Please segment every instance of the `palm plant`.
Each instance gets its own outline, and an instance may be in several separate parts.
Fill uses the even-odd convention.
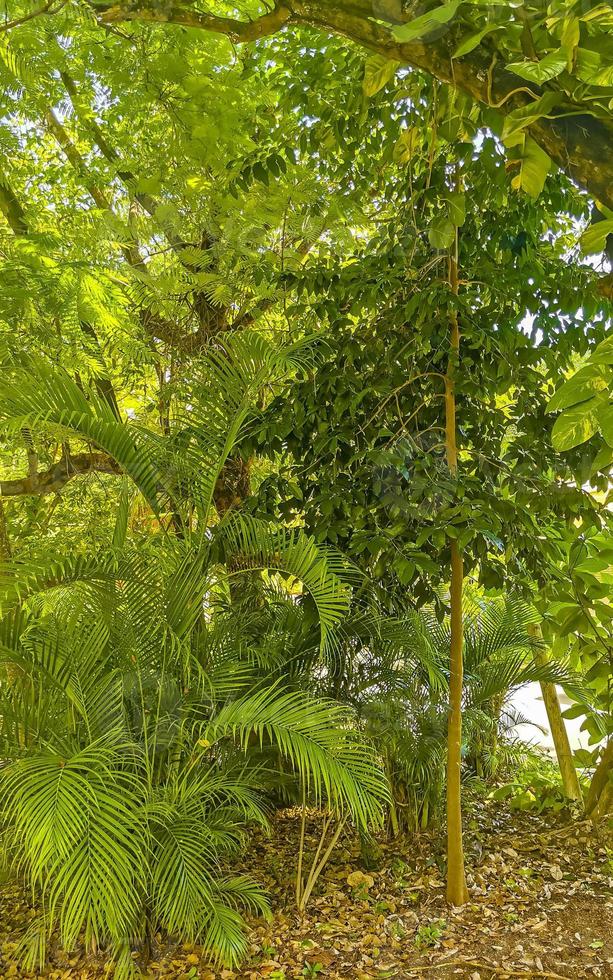
[[[476,592],[467,592],[463,604],[464,642],[463,743],[462,752],[467,776],[471,771],[483,779],[494,774],[501,760],[508,755],[507,738],[513,716],[510,702],[515,692],[528,683],[542,681],[565,684],[568,688],[579,689],[578,680],[563,662],[537,664],[533,654],[539,642],[530,627],[539,619],[532,607],[520,598],[513,596],[485,598]],[[448,620],[439,621],[432,608],[419,613],[420,627],[416,637],[422,642],[424,637],[428,637],[428,649],[436,649],[438,662],[446,674],[449,656],[450,632]],[[437,708],[442,728],[446,706],[444,700]],[[433,753],[433,758],[438,760],[442,788],[442,759]]]
[[[221,611],[231,600],[229,582],[246,571],[268,568],[298,579],[314,610],[318,650],[322,654],[349,606],[349,588],[337,563],[297,529],[288,530],[229,514],[219,521],[213,502],[215,484],[265,384],[300,366],[305,351],[295,348],[275,351],[260,338],[244,334],[203,360],[188,394],[182,393],[188,409],[176,417],[166,439],[136,424],[117,421],[104,401],[82,390],[62,371],[37,360],[8,367],[9,378],[0,392],[0,415],[11,426],[44,426],[90,443],[112,456],[158,517],[160,530],[136,547],[126,545],[128,494],[124,494],[113,542],[105,552],[21,566],[17,561],[2,568],[0,639],[0,734],[4,763],[0,771],[5,852],[11,868],[31,886],[42,913],[23,941],[26,960],[32,967],[44,960],[46,936],[55,928],[68,948],[81,938],[89,948],[110,947],[120,977],[134,972],[132,945],[147,943],[154,929],[202,943],[216,958],[232,964],[244,950],[242,907],[265,913],[266,899],[253,880],[227,872],[227,859],[241,844],[245,823],[266,820],[266,790],[275,776],[263,749],[273,749],[287,777],[297,779],[331,814],[365,828],[379,821],[387,789],[373,747],[356,728],[350,709],[330,700],[296,693],[270,674],[244,627]]]
[[[396,619],[382,618],[372,613],[353,614],[335,632],[327,671],[311,681],[318,690],[351,705],[364,731],[377,747],[383,761],[390,790],[389,827],[392,834],[426,828],[439,810],[444,790],[446,719],[448,698],[449,622],[438,618],[432,606]],[[465,597],[463,614],[465,626],[465,665],[463,707],[464,729],[463,755],[466,775],[472,772],[486,779],[508,753],[506,737],[512,712],[509,703],[515,691],[534,680],[562,683],[578,692],[578,680],[561,661],[538,666],[534,659],[536,640],[530,628],[537,618],[529,604],[515,597],[484,598],[475,592]]]

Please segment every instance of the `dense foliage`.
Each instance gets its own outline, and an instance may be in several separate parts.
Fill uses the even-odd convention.
[[[523,792],[511,694],[529,681],[542,684],[561,773],[561,803],[600,821],[613,804],[611,467],[613,463],[611,300],[613,59],[610,9],[597,2],[302,4],[203,11],[191,5],[50,2],[39,9],[18,0],[0,24],[1,127],[0,228],[0,824],[7,870],[32,890],[39,913],[20,942],[25,964],[42,969],[49,937],[111,951],[118,976],[129,976],[155,933],[203,943],[213,957],[232,965],[245,949],[241,909],[267,914],[267,898],[257,882],[232,870],[248,827],[287,802],[300,807],[303,832],[294,875],[296,904],[303,911],[343,830],[359,834],[366,864],[376,832],[398,836],[443,823],[447,804],[449,901],[464,902],[460,778],[493,793]],[[572,758],[554,684],[563,684],[591,745]],[[310,867],[303,843],[307,808],[324,811],[322,837]]]

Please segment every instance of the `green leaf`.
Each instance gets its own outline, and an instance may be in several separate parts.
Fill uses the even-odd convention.
[[[547,412],[557,411],[588,400],[599,392],[607,389],[608,381],[605,372],[596,365],[589,364],[579,370],[570,379],[560,386],[550,400],[547,406]]]
[[[454,226],[461,227],[464,223],[466,215],[466,207],[465,194],[462,192],[454,192],[447,195],[446,199],[449,205],[449,217]]]
[[[589,49],[578,47],[576,50],[576,64],[573,74],[582,81],[591,84],[594,77],[596,77],[601,67],[601,59],[598,53]]]
[[[593,364],[600,364],[613,365],[613,333],[608,337],[597,346],[588,361]]]
[[[584,560],[573,569],[575,573],[587,572],[593,574],[607,570],[610,564],[607,559],[598,556],[594,556]]]
[[[263,162],[257,161],[253,164],[252,173],[255,179],[268,186],[269,182],[269,173]]]
[[[599,426],[597,411],[602,405],[602,399],[600,395],[573,407],[562,413],[556,421],[552,431],[552,442],[556,450],[563,452],[575,447],[586,441],[598,430]]]
[[[464,38],[455,51],[452,57],[459,58],[469,53],[479,45],[485,36],[495,31],[500,29],[500,25],[496,25],[490,24],[485,27],[476,33],[471,34]]]
[[[377,54],[370,57],[366,60],[364,68],[363,91],[365,96],[369,97],[373,96],[384,87],[387,83],[393,79],[399,63],[393,60],[385,58]]]
[[[455,227],[451,220],[445,215],[440,215],[433,220],[428,231],[428,236],[430,243],[434,248],[443,250],[449,248],[455,240]]]
[[[568,720],[573,720],[585,714],[586,710],[584,705],[578,704],[574,704],[562,712],[563,717]]]
[[[613,64],[607,64],[590,79],[590,84],[601,87],[613,87]]]
[[[539,61],[533,61],[529,60],[511,63],[506,66],[508,70],[518,75],[528,81],[532,81],[541,84],[558,76],[567,66],[567,53],[565,49],[561,48],[551,52]]]
[[[533,123],[544,116],[548,116],[553,108],[561,102],[561,94],[558,92],[546,92],[543,96],[535,101],[512,112],[505,119],[503,131],[503,140],[527,127],[531,126]]]
[[[567,56],[567,70],[572,71],[575,59],[575,52],[578,46],[580,38],[580,23],[578,18],[574,15],[569,15],[564,20],[560,39],[562,47],[565,51]]]
[[[449,0],[451,1],[400,26],[394,27],[392,31],[393,37],[400,42],[408,42],[413,41],[426,35],[452,20],[463,0]]]
[[[591,465],[590,475],[594,475],[602,471],[608,471],[613,465],[613,448],[608,445],[603,445],[596,455]]]
[[[609,234],[613,234],[613,220],[605,220],[596,222],[588,227],[582,235],[580,239],[580,246],[583,253],[588,254],[603,253],[607,238]]]
[[[418,127],[412,127],[402,130],[394,147],[393,156],[394,161],[399,164],[403,164],[407,163],[411,160],[420,144],[421,140],[421,135]]]
[[[587,23],[596,21],[600,21],[609,26],[613,26],[613,12],[609,2],[599,4],[582,15],[580,19]]]
[[[601,432],[608,446],[613,448],[613,403],[606,406],[598,412],[598,424]]]
[[[525,191],[530,197],[536,199],[542,191],[550,166],[550,158],[533,139],[521,131],[504,140],[506,147],[519,147],[519,155],[515,158],[519,163],[519,172],[513,177],[512,188]]]
[[[393,567],[397,575],[400,582],[405,585],[408,585],[411,581],[415,572],[415,564],[402,556],[400,556],[394,560]]]

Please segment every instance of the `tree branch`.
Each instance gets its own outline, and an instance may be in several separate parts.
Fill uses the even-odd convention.
[[[45,495],[51,493],[57,493],[74,477],[95,472],[117,475],[122,472],[118,464],[110,457],[102,453],[83,453],[63,457],[46,471],[11,480],[0,481],[0,498],[30,495]]]
[[[373,20],[372,4],[366,0],[345,0],[332,4],[327,0],[284,0],[271,11],[252,21],[241,21],[200,12],[178,4],[156,10],[146,5],[128,8],[116,3],[108,4],[103,1],[93,3],[102,23],[130,20],[177,24],[225,35],[235,43],[244,43],[268,36],[291,24],[309,26],[319,31],[341,35],[382,56],[422,70],[444,83],[460,89],[484,106],[497,107],[503,115],[523,106],[543,94],[537,85],[518,87],[517,76],[494,64],[495,48],[484,43],[459,60],[453,58],[458,33],[452,30],[436,41],[396,42],[388,27]],[[529,133],[559,167],[592,195],[613,210],[613,124],[582,111],[583,106],[577,105],[578,115],[555,119],[540,118],[529,127]]]
[[[0,33],[6,32],[43,14],[55,14],[64,6],[65,0],[63,0],[52,10],[55,0],[49,0],[43,6],[32,11],[22,17],[10,21],[6,21],[0,25]]]
[[[188,9],[179,5],[159,10],[144,7],[129,9],[118,3],[104,8],[100,19],[102,23],[111,23],[128,20],[141,20],[155,22],[168,22],[222,34],[237,44],[256,40],[276,33],[292,19],[292,13],[286,5],[282,4],[253,21],[245,22]],[[96,9],[100,9],[99,5],[95,4]]]
[[[120,154],[107,139],[102,129],[89,112],[84,112],[77,87],[71,77],[66,72],[61,72],[61,77],[78,118],[89,131],[102,154],[115,168],[117,175],[147,214],[159,224],[171,247],[186,270],[191,273],[199,271],[197,266],[185,259],[185,250],[194,246],[180,237],[167,222],[158,222],[157,212],[161,202],[149,194],[136,191],[137,177],[123,164]],[[149,310],[140,310],[141,324],[150,337],[160,339],[184,353],[193,353],[203,348],[211,332],[211,323],[214,328],[212,332],[216,333],[226,329],[225,316],[209,302],[205,294],[196,290],[194,294],[194,307],[200,321],[200,329],[193,333],[184,333],[177,329],[177,325],[164,320]],[[142,264],[137,248],[128,251],[124,250],[124,256],[129,265],[136,268]],[[68,158],[83,172],[85,163],[73,149],[72,156],[67,153]],[[197,247],[204,251],[212,248],[213,240],[204,234]],[[69,137],[64,132],[63,141],[70,143]]]
[[[107,161],[115,166],[118,177],[134,195],[135,199],[149,216],[156,220],[156,212],[160,202],[148,193],[136,190],[137,178],[123,163],[120,154],[108,141],[102,129],[90,113],[84,112],[77,87],[74,81],[66,72],[62,71],[60,76],[69,96],[72,105],[78,118],[85,128],[89,129],[97,146]],[[166,221],[162,227],[163,232],[173,249],[178,250],[185,248],[187,244],[173,231]]]

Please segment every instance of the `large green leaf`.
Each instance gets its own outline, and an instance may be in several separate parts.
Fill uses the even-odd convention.
[[[596,222],[589,226],[582,235],[580,241],[581,249],[584,254],[602,253],[604,251],[607,238],[610,234],[613,234],[613,220],[609,219]]]
[[[276,744],[298,772],[318,800],[326,800],[331,807],[339,811],[348,811],[363,828],[380,821],[382,804],[388,798],[388,789],[373,746],[352,730],[350,713],[347,708],[328,700],[315,700],[302,693],[284,692],[273,688],[260,691],[223,708],[207,728],[203,738],[207,743],[228,735],[235,737],[246,748],[253,732],[261,739],[265,736]]]
[[[373,55],[365,61],[363,87],[364,94],[368,97],[372,97],[384,87],[387,83],[393,79],[399,62],[384,57],[380,55]]]
[[[256,568],[282,571],[290,574],[301,581],[313,600],[317,609],[321,636],[321,647],[325,647],[334,629],[349,612],[350,590],[348,583],[331,563],[329,555],[301,530],[277,528],[251,518],[237,516],[222,527],[221,532],[227,544],[232,564],[243,571]]]
[[[462,57],[474,50],[488,34],[501,29],[501,25],[489,24],[477,32],[467,35],[460,43],[454,52],[453,57],[458,58]]]
[[[558,92],[546,92],[539,98],[518,109],[514,110],[505,117],[503,129],[503,139],[507,140],[514,134],[530,126],[540,118],[549,115],[560,102],[563,96]]]
[[[34,884],[45,886],[45,902],[51,924],[58,923],[64,943],[71,949],[83,929],[92,943],[101,944],[110,939],[118,942],[132,932],[139,903],[139,892],[144,880],[144,861],[147,849],[146,835],[139,813],[138,798],[118,764],[117,746],[113,746],[113,736],[108,737],[66,757],[48,751],[13,763],[1,773],[0,785],[8,827],[17,837],[23,867]]]
[[[395,26],[392,31],[394,38],[401,43],[414,41],[431,33],[452,20],[461,6],[462,0],[450,0],[441,6],[435,8],[427,13],[423,14],[400,26]]]
[[[554,425],[552,432],[552,441],[555,448],[560,451],[566,451],[588,440],[599,428],[598,416],[600,411],[606,403],[607,397],[600,394],[565,411],[559,416]]]
[[[529,60],[511,63],[506,66],[508,70],[513,72],[528,81],[532,81],[541,84],[558,76],[567,68],[567,53],[565,49],[561,48],[549,53],[538,61]]]
[[[560,386],[548,403],[547,408],[548,412],[558,411],[592,398],[595,394],[608,389],[609,378],[605,369],[593,364],[587,364],[573,375],[570,379]]]
[[[598,364],[613,365],[613,333],[598,345],[590,356],[589,361],[593,364]]]
[[[600,430],[605,440],[609,447],[613,448],[613,402],[598,411],[597,417]]]
[[[523,132],[515,132],[505,139],[505,145],[511,148],[519,148],[513,158],[519,162],[519,170],[512,180],[512,187],[525,191],[531,197],[536,199],[543,189],[546,178],[550,168],[550,158],[532,138]]]

